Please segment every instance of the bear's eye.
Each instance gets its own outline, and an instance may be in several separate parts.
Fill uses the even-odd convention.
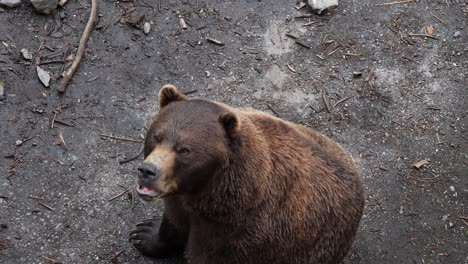
[[[177,152],[179,154],[186,155],[190,154],[190,150],[189,149],[185,147],[182,147],[178,149]]]

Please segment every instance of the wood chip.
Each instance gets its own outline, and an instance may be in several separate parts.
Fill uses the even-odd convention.
[[[220,46],[224,46],[225,44],[224,42],[211,38],[206,38],[207,41]]]
[[[418,161],[411,166],[419,170],[422,167],[428,164],[429,164],[429,162],[430,160],[426,158],[427,159],[423,159],[419,161]]]

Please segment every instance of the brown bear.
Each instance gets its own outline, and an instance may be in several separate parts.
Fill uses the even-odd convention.
[[[144,255],[159,258],[183,252],[189,264],[305,264],[340,263],[350,249],[362,215],[364,203],[362,182],[352,159],[339,145],[323,135],[305,127],[254,110],[234,108],[221,103],[195,98],[188,98],[171,85],[166,85],[161,89],[159,99],[160,111],[147,132],[144,148],[144,162],[140,165],[137,180],[137,192],[146,202],[163,198],[165,208],[161,221],[150,219],[136,225],[136,229],[130,233],[130,241]]]

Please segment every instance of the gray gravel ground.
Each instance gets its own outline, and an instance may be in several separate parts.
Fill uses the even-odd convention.
[[[341,1],[337,9],[322,16],[298,17],[311,14],[307,9],[296,10],[294,2],[277,0],[236,2],[191,0],[131,1],[99,1],[99,22],[89,41],[85,59],[64,95],[59,95],[55,89],[65,62],[41,64],[52,76],[51,88],[43,88],[36,75],[35,62],[63,61],[75,51],[90,10],[90,0],[71,1],[48,16],[36,14],[26,1],[18,8],[0,10],[0,81],[4,82],[4,95],[0,95],[0,263],[184,263],[180,260],[155,261],[140,256],[127,241],[129,232],[138,221],[162,213],[162,204],[143,202],[131,195],[137,165],[143,158],[123,164],[118,162],[139,153],[142,143],[105,138],[99,134],[111,134],[140,140],[157,109],[157,92],[163,84],[170,82],[192,95],[224,102],[236,106],[253,107],[318,130],[345,146],[353,155],[361,170],[366,190],[366,209],[356,242],[346,263],[455,263],[468,263],[467,89],[468,57],[468,2],[460,0],[414,2],[375,7],[385,0]],[[145,14],[143,21],[152,23],[150,34],[119,21],[132,7]],[[39,61],[30,62],[23,59],[19,51],[26,47]],[[179,14],[187,21],[188,29],[180,29]],[[226,43],[222,47],[209,42],[205,38],[213,38]],[[417,169],[412,164],[428,158],[428,163]],[[128,191],[114,200],[110,199],[123,191]]]

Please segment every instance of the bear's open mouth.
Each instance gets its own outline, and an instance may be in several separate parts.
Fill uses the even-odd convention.
[[[137,193],[145,200],[154,200],[160,198],[162,195],[162,193],[155,190],[149,187],[142,185],[137,184]]]

